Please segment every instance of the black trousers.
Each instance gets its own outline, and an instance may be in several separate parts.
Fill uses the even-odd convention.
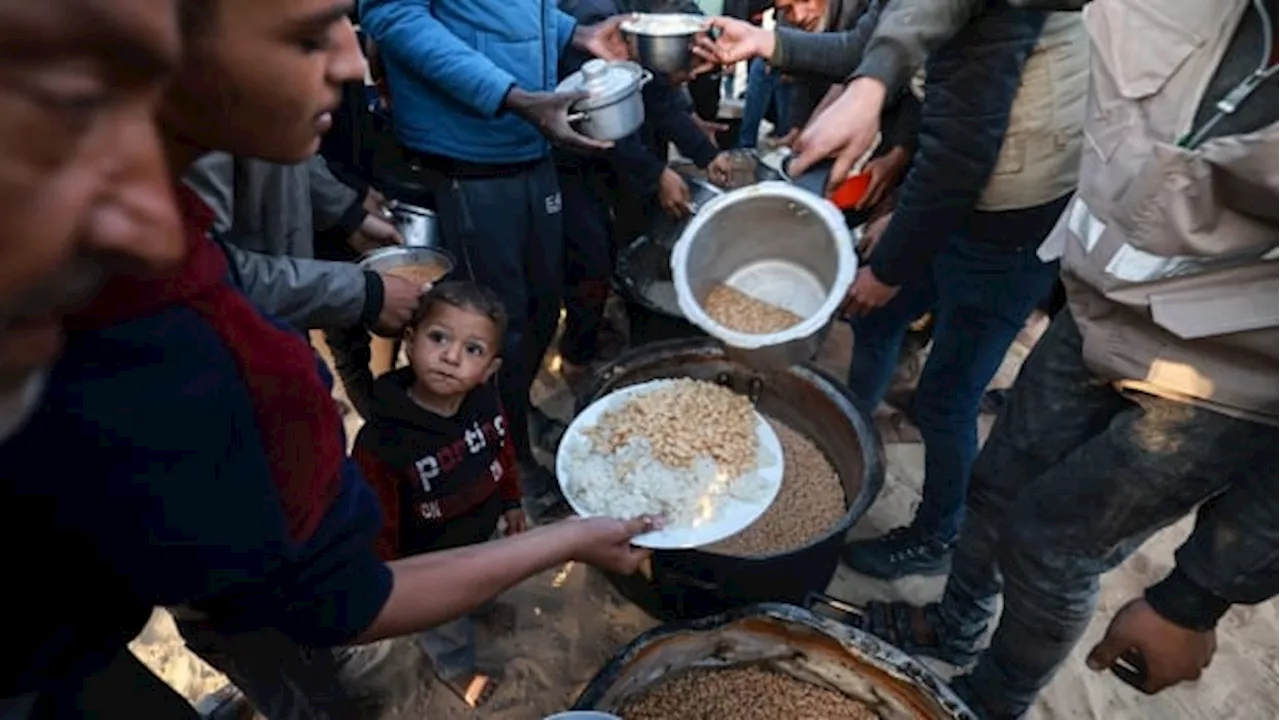
[[[512,436],[520,462],[527,466],[534,463],[528,429],[529,392],[558,325],[562,291],[563,253],[562,197],[554,163],[549,158],[519,173],[494,177],[445,178],[436,191],[437,212],[443,244],[459,261],[458,277],[468,277],[493,289],[503,300],[510,317],[499,378],[499,393],[511,422]],[[550,488],[525,488],[527,495],[540,494]]]

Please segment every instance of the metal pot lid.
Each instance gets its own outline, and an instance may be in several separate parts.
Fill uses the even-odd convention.
[[[640,90],[644,70],[638,64],[628,61],[607,61],[599,59],[592,59],[584,64],[580,70],[573,73],[563,80],[556,88],[556,92],[587,92],[591,96],[574,104],[574,110],[584,111],[595,109],[611,105]]]

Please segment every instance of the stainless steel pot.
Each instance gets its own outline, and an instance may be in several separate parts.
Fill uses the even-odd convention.
[[[725,343],[733,357],[758,368],[779,368],[807,361],[816,354],[831,320],[856,274],[857,262],[852,236],[840,211],[828,201],[784,182],[765,182],[723,194],[702,207],[683,232],[671,255],[673,279],[680,308],[689,321]],[[804,319],[800,323],[776,333],[750,335],[720,325],[703,310],[702,301],[716,284],[726,284],[756,298],[789,310]]]
[[[586,92],[589,96],[573,105],[569,119],[583,135],[599,140],[612,141],[621,139],[637,131],[644,122],[645,112],[641,89],[653,78],[649,72],[633,62],[608,62],[597,58],[584,63],[582,68],[563,80],[557,87],[557,92]]]
[[[831,689],[869,706],[881,720],[977,720],[975,716],[938,676],[906,653],[863,631],[793,605],[761,604],[685,623],[669,623],[642,634],[625,647],[590,681],[573,708],[619,713],[631,699],[639,696],[668,676],[691,669],[713,669],[758,664],[804,682]],[[739,703],[750,704],[750,696],[737,699]]]
[[[388,219],[404,239],[406,247],[439,247],[440,242],[436,215],[432,210],[394,200],[389,203],[386,214]]]
[[[645,67],[657,72],[670,73],[689,69],[693,62],[692,48],[698,35],[706,30],[707,18],[694,14],[636,13],[622,23],[620,28],[630,47],[632,54]]]

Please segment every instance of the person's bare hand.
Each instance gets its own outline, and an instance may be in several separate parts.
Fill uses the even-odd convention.
[[[687,217],[690,213],[691,194],[687,184],[679,174],[672,169],[668,168],[663,170],[659,178],[658,197],[659,204],[665,213],[671,217],[677,219]]]
[[[613,146],[612,142],[596,140],[577,132],[570,123],[570,107],[575,103],[589,96],[586,92],[569,93],[529,92],[514,88],[509,91],[504,106],[536,127],[549,140],[555,144],[587,151],[605,150]]]
[[[642,562],[650,555],[650,551],[632,546],[630,542],[635,536],[661,528],[661,519],[651,516],[643,516],[632,520],[623,520],[607,518],[573,519],[564,521],[574,524],[575,537],[573,559],[622,575],[630,575],[636,572]]]
[[[694,123],[717,149],[719,148],[719,142],[717,138],[717,133],[722,132],[727,132],[729,128],[728,124],[705,120],[695,112],[690,114]]]
[[[1198,631],[1182,627],[1162,617],[1141,597],[1123,606],[1113,618],[1104,637],[1091,651],[1087,659],[1087,666],[1094,671],[1111,670],[1144,693],[1153,694],[1178,683],[1196,680],[1209,665],[1216,650],[1216,634],[1214,630]],[[1120,659],[1136,660],[1145,665],[1145,679],[1116,664]]]
[[[699,35],[693,47],[694,54],[705,61],[728,67],[742,61],[759,57],[767,60],[773,55],[775,48],[775,33],[769,31],[741,20],[725,17],[713,17],[708,26],[719,34],[714,39],[706,34]]]
[[[706,169],[707,178],[713,183],[721,187],[727,187],[730,183],[733,166],[732,158],[728,152],[721,152],[709,163]]]
[[[869,77],[861,77],[852,81],[836,100],[820,114],[815,116],[793,145],[795,154],[788,171],[794,176],[801,175],[816,164],[828,158],[835,158],[828,179],[828,193],[836,188],[832,178],[846,179],[854,165],[871,147],[880,130],[880,115],[884,106],[885,88],[881,82]]]
[[[514,508],[509,510],[504,511],[503,516],[505,523],[505,535],[510,536],[524,533],[528,528],[527,516],[522,508]]]
[[[379,273],[383,283],[383,305],[377,321],[372,329],[376,334],[386,337],[398,337],[407,325],[417,307],[421,294],[426,290],[426,286],[420,286],[403,277],[386,273]]]
[[[910,157],[906,150],[900,146],[896,146],[887,153],[867,162],[863,170],[870,174],[870,181],[865,193],[855,207],[860,210],[874,207],[890,192],[897,186],[905,172]]]
[[[405,244],[404,240],[393,224],[379,216],[372,214],[367,214],[359,227],[348,239],[348,245],[358,253],[363,255],[381,248]]]
[[[623,13],[591,25],[579,25],[575,28],[572,39],[572,46],[606,60],[620,61],[629,59],[630,51],[627,43],[620,29],[620,25],[630,16]]]
[[[380,191],[370,186],[362,203],[363,208],[368,212],[374,214],[381,214],[386,209],[387,201],[384,195]]]
[[[893,214],[889,212],[867,223],[862,232],[860,244],[858,249],[861,256],[865,258],[870,257],[883,234],[891,222]]]
[[[863,316],[878,308],[882,307],[890,301],[899,291],[898,287],[888,285],[879,280],[869,266],[862,266],[859,270],[854,282],[848,291],[841,307],[841,314],[846,317]]]

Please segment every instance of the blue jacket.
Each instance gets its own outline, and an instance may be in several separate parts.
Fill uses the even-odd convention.
[[[555,0],[360,0],[361,26],[379,46],[394,99],[393,118],[398,140],[412,150],[473,163],[500,164],[527,162],[549,155],[549,144],[535,127],[514,115],[502,111],[502,103],[512,86],[528,91],[552,91],[556,85],[559,53],[570,42],[576,22],[557,9]]]

